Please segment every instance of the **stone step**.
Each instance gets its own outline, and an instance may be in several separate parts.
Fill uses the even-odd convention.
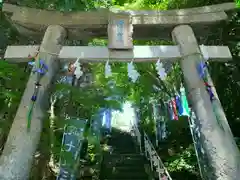
[[[103,168],[101,172],[101,180],[148,180],[148,176],[146,172],[145,171],[145,164],[148,164],[145,158],[139,153],[139,149],[134,142],[132,137],[130,134],[126,133],[118,132],[111,132],[111,136],[108,140],[108,144],[110,148],[110,152],[106,153],[104,153],[103,164]]]
[[[104,157],[104,159],[109,160],[117,160],[115,159],[120,160],[143,160],[144,158],[143,156],[137,153],[132,154],[134,153],[127,154],[129,153],[125,154],[113,153],[108,153],[108,154],[106,153]]]
[[[127,149],[121,148],[123,149],[117,148],[113,148],[112,152],[118,154],[137,154],[137,149]]]
[[[110,166],[106,165],[105,167],[105,171],[103,172],[110,172],[115,173],[113,172],[120,173],[125,173],[129,174],[130,172],[130,174],[138,172],[144,172],[145,174],[145,169],[144,164],[142,164],[137,166],[135,165],[117,165],[113,166],[115,165]]]
[[[113,146],[115,145],[108,144],[108,149],[109,147],[110,152],[117,154],[137,154],[139,150],[138,151],[138,147],[133,146],[129,147],[130,146],[126,147],[122,147],[118,145],[119,146]]]
[[[128,171],[124,172],[125,171],[121,172],[113,171],[112,172],[108,172],[105,176],[104,175],[105,179],[123,179],[121,180],[126,179],[134,179],[138,180],[142,178],[143,179],[148,179],[148,175],[143,171],[137,172],[132,172]]]
[[[136,166],[143,165],[145,161],[143,160],[126,160],[116,159],[114,160],[109,160],[111,161],[105,160],[104,161],[105,165],[108,166],[131,166],[129,165],[133,166]]]
[[[128,145],[135,146],[135,144],[133,140],[133,139],[128,140],[124,139],[120,139],[119,141],[119,138],[109,138],[108,143],[111,144],[117,145],[128,146]],[[133,137],[128,137],[131,138]]]
[[[122,177],[118,178],[114,177],[116,178],[110,178],[112,179],[108,178],[100,179],[102,180],[133,180],[130,178],[126,178],[122,179],[120,178]],[[146,177],[148,178],[142,177],[144,178],[138,178],[138,180],[147,180],[150,178]]]

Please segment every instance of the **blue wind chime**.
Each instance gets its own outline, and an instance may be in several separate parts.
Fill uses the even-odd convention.
[[[38,93],[39,91],[40,85],[41,87],[40,81],[43,76],[47,73],[48,69],[48,67],[42,59],[39,59],[39,57],[37,53],[35,57],[28,56],[33,61],[29,62],[28,61],[28,65],[32,67],[32,71],[35,75],[36,73],[36,80],[33,95],[31,97],[31,102],[28,110],[27,119],[27,130],[29,131],[31,127],[32,115],[34,106],[36,102]]]
[[[208,82],[207,71],[207,63],[204,61],[200,61],[197,65],[197,69],[199,76],[203,81],[210,98],[211,103],[214,99],[214,94],[212,90],[212,87],[210,86]],[[208,60],[209,59],[208,54],[204,45],[203,45],[201,46],[200,47],[200,48],[202,52],[204,60]]]
[[[168,110],[170,117],[171,120],[178,120],[178,116],[185,116],[190,117],[190,112],[186,95],[185,89],[181,84],[180,93],[176,93],[175,97],[171,98],[168,102],[167,104]],[[204,60],[199,62],[196,67],[200,78],[203,80],[207,92],[208,92],[211,103],[214,99],[214,93],[213,93],[211,85],[209,85],[208,81],[207,68],[207,64],[205,61],[208,60],[208,54],[206,50],[206,47],[202,45],[200,47]]]

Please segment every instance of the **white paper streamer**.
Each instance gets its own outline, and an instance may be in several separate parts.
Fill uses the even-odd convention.
[[[200,45],[200,50],[204,59],[206,60],[210,59],[209,58],[208,52],[206,46],[202,45]]]
[[[80,58],[79,57],[73,65],[76,69],[75,68],[74,74],[78,80],[83,74],[83,70],[82,72],[80,61],[79,63]]]
[[[135,68],[133,64],[133,60],[132,62],[128,63],[128,76],[131,80],[134,84],[138,79],[140,75]]]
[[[159,58],[156,64],[156,70],[158,75],[161,80],[165,80],[167,75],[167,74],[163,66],[162,61],[161,63]]]
[[[111,77],[112,76],[112,72],[111,67],[109,63],[109,60],[108,60],[105,65],[105,78]]]

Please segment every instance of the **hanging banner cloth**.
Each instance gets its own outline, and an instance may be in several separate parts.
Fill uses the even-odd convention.
[[[182,109],[183,109],[182,116],[186,116],[190,117],[190,112],[188,102],[187,100],[185,88],[182,86],[181,85],[180,92],[180,98]]]
[[[175,98],[172,98],[171,101],[172,105],[173,113],[174,120],[178,120],[178,115],[176,103]]]
[[[167,108],[168,106],[168,111],[170,119],[173,120],[174,120],[174,115],[172,103],[170,100],[167,105],[168,105]]]
[[[179,116],[183,116],[183,107],[181,101],[181,99],[179,95],[176,95],[175,98],[176,103],[177,107],[178,113]]]
[[[64,130],[60,155],[60,170],[58,175],[56,179],[59,180],[64,180],[62,179],[71,180],[76,180],[77,172],[78,166],[79,168],[80,156],[80,152],[83,144],[84,136],[84,132],[86,128],[87,121],[86,119],[72,118],[71,118],[66,120],[68,124],[65,125]]]

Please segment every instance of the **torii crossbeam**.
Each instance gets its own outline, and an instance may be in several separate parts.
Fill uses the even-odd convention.
[[[108,60],[108,58],[110,62],[126,62],[134,60],[134,62],[148,62],[157,61],[160,57],[161,61],[175,61],[181,58],[181,54],[180,54],[178,46],[136,46],[131,50],[111,50],[106,47],[98,46],[63,46],[58,56],[59,62],[70,62],[80,58],[81,62],[103,62]],[[8,46],[5,53],[4,57],[7,61],[12,62],[18,63],[23,62],[29,62],[28,55],[34,55],[38,50],[39,46]],[[209,57],[209,61],[216,61],[225,62],[231,60],[232,56],[228,47],[226,46],[205,46],[206,52]]]

